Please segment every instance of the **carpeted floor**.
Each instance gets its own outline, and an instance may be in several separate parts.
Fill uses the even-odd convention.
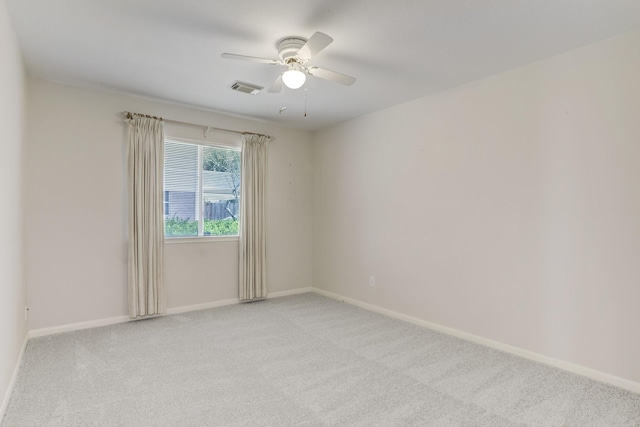
[[[44,337],[30,340],[2,426],[445,426],[640,426],[640,396],[536,363],[310,293]]]

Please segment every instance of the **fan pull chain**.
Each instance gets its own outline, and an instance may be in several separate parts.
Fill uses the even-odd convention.
[[[305,86],[304,91],[304,117],[307,117],[307,89]]]
[[[282,88],[281,91],[281,107],[279,110],[279,114],[282,115],[282,114],[287,108],[284,104],[284,88]]]

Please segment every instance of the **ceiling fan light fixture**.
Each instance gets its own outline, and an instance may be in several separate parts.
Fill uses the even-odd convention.
[[[285,71],[282,75],[282,80],[285,85],[286,86],[291,89],[297,89],[303,86],[306,80],[306,74],[295,66],[292,66],[289,70]]]
[[[291,36],[281,39],[276,43],[279,59],[272,59],[226,53],[221,54],[222,58],[240,60],[287,67],[285,72],[279,75],[268,90],[269,93],[281,93],[283,84],[290,89],[299,89],[306,83],[306,75],[312,76],[348,86],[356,82],[355,78],[333,71],[313,66],[309,67],[305,65],[310,59],[332,43],[333,39],[329,36],[320,32],[316,32],[308,39],[296,36]]]

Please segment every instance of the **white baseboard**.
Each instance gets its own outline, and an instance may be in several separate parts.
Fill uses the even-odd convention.
[[[22,363],[23,358],[29,337],[28,333],[24,339],[23,344],[15,365],[13,372],[0,408],[0,424],[2,424],[2,421],[10,400],[12,392],[16,383],[19,370]]]
[[[60,333],[111,325],[116,324],[129,322],[134,320],[126,316],[120,316],[68,324],[57,326],[30,330],[28,334],[28,338],[32,338],[46,336]],[[240,303],[238,298],[233,299],[219,300],[200,304],[168,308],[166,315],[183,313],[236,304]],[[308,287],[271,293],[267,297],[268,299],[310,292],[313,288]]]
[[[301,288],[290,290],[277,292],[273,293],[269,293],[267,299],[276,298],[287,296],[300,294],[307,293],[311,292],[313,288],[309,287],[305,287],[307,288]]]
[[[215,301],[199,304],[193,305],[168,308],[166,314],[166,315],[183,313],[208,309],[218,307],[237,304],[239,303],[239,299],[235,298],[236,299],[230,299]]]
[[[317,288],[312,288],[312,292],[356,306],[410,323],[460,338],[512,354],[537,362],[554,367],[627,390],[636,393],[640,393],[640,383],[582,366],[554,358],[472,334],[417,318],[367,303]]]
[[[30,330],[28,334],[29,338],[33,338],[46,336],[60,333],[105,326],[127,322],[131,320],[128,316],[118,316],[109,318],[86,321],[50,327]]]

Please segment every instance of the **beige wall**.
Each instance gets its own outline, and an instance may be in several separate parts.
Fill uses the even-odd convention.
[[[0,211],[0,224],[2,224],[2,236],[0,240],[0,421],[6,401],[8,389],[27,331],[24,315],[24,309],[26,302],[26,292],[23,277],[22,210],[22,170],[24,115],[24,71],[21,57],[4,0],[0,0],[0,135],[2,155],[0,155],[0,196],[2,200]]]
[[[126,249],[125,126],[120,115],[124,110],[157,115],[176,120],[268,134],[276,137],[270,145],[268,187],[268,281],[270,293],[311,286],[311,136],[306,132],[289,130],[269,124],[116,94],[76,88],[29,78],[28,85],[28,140],[26,152],[26,251],[28,295],[31,308],[30,328],[34,329],[126,315]],[[237,297],[237,241],[206,243],[168,244],[165,252],[168,308],[201,304]],[[202,138],[202,130],[168,126],[168,132],[176,136]],[[210,134],[208,140],[228,140],[230,135]]]
[[[359,118],[317,133],[314,144],[314,286],[374,305],[635,381],[640,381],[640,34],[635,32],[442,93]],[[376,275],[376,287],[368,286],[369,275]]]

